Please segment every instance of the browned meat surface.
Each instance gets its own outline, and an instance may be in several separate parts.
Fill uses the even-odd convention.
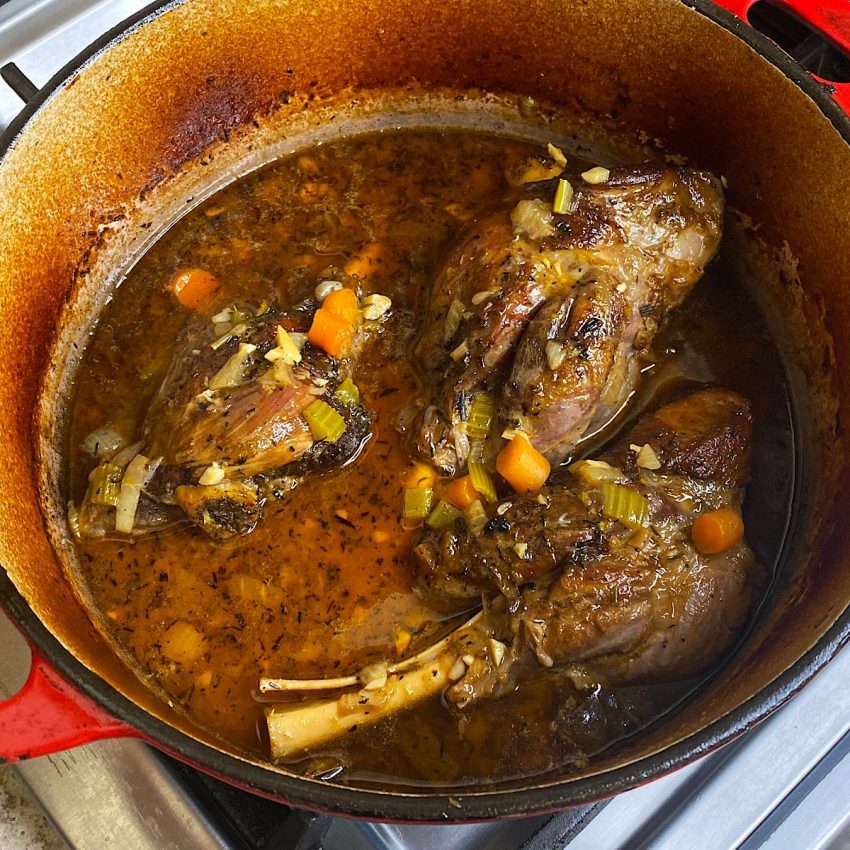
[[[415,565],[421,588],[463,607],[475,591],[500,591],[509,601],[505,611],[491,611],[481,624],[482,634],[507,646],[505,657],[498,665],[488,651],[479,653],[464,678],[449,690],[449,699],[459,704],[512,690],[517,680],[545,667],[573,665],[583,674],[618,682],[688,676],[707,666],[728,646],[747,614],[752,589],[762,573],[745,541],[718,555],[701,555],[692,544],[691,527],[699,513],[727,506],[739,510],[749,472],[751,421],[748,402],[733,392],[718,388],[695,390],[640,419],[620,444],[603,457],[604,464],[579,462],[561,485],[551,485],[539,494],[489,507],[490,523],[478,538],[459,526],[439,534],[427,531],[415,550]],[[635,529],[603,512],[603,493],[609,480],[642,495],[646,502],[645,526]],[[649,444],[661,465],[651,470],[636,465],[637,447]]]
[[[334,398],[335,389],[350,375],[363,342],[362,332],[352,347],[352,356],[341,361],[330,357],[304,340],[316,307],[310,302],[283,313],[271,308],[260,312],[242,304],[224,330],[207,315],[195,315],[178,339],[170,367],[149,408],[140,431],[139,453],[158,461],[157,469],[143,487],[132,533],[136,536],[188,519],[211,536],[220,539],[251,532],[261,520],[267,494],[280,492],[279,478],[285,476],[283,491],[291,490],[303,475],[339,467],[354,459],[370,436],[371,416],[361,405],[350,406]],[[335,442],[316,441],[303,414],[307,407],[320,398],[342,415],[347,429]],[[92,503],[91,487],[80,509],[80,533],[85,536],[112,536],[115,527],[113,507]],[[277,327],[285,329],[300,346],[301,361],[281,371],[264,356],[277,346]],[[230,379],[216,382],[230,368]],[[202,478],[212,468],[212,481]]]
[[[413,550],[419,587],[432,599],[470,602],[495,589],[515,600],[520,585],[546,575],[572,558],[593,550],[602,539],[597,523],[575,492],[567,488],[549,488],[541,494],[533,493],[514,497],[503,514],[497,514],[495,504],[488,509],[488,522],[482,535],[476,538],[464,528],[451,528],[441,533],[427,532]],[[516,551],[517,541],[522,541],[527,547],[521,558]],[[537,497],[545,498],[545,504],[541,504]]]
[[[511,192],[501,205],[470,222],[444,261],[432,285],[426,329],[417,347],[418,360],[433,394],[414,427],[413,438],[417,452],[451,474],[462,467],[469,450],[464,426],[474,394],[486,390],[502,397],[499,407],[504,426],[523,429],[552,462],[567,458],[584,436],[600,429],[616,415],[635,386],[642,361],[661,323],[687,294],[719,247],[724,201],[718,181],[709,174],[688,169],[647,166],[613,169],[602,184],[588,184],[579,175],[568,175],[574,191],[569,213],[551,212],[558,179],[523,186]]]

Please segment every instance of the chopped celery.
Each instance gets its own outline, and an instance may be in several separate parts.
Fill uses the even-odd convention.
[[[482,534],[487,522],[487,516],[483,506],[480,500],[476,499],[464,510],[464,516],[468,527],[471,533],[475,536],[479,536]]]
[[[488,435],[495,413],[495,400],[491,394],[484,392],[475,393],[470,409],[466,430],[469,437],[475,439],[485,439]]]
[[[309,405],[303,413],[312,434],[316,440],[323,440],[330,443],[334,443],[342,436],[346,429],[345,421],[340,414],[323,400],[319,399]]]
[[[632,489],[606,480],[602,485],[603,501],[603,513],[631,528],[638,529],[645,526],[648,509],[648,502],[644,496]]]
[[[429,488],[409,488],[404,491],[403,519],[408,520],[422,520],[429,516],[433,499],[433,491]]]
[[[350,378],[346,378],[338,388],[334,394],[335,398],[350,407],[359,404],[360,400],[360,391]]]
[[[115,507],[118,502],[122,472],[119,466],[106,462],[99,465],[93,472],[90,479],[91,493],[90,500],[92,504]]]
[[[433,529],[440,529],[453,523],[458,519],[462,517],[463,513],[458,509],[451,505],[445,500],[441,498],[436,507],[427,519],[426,524]]]
[[[494,480],[482,462],[474,460],[469,460],[468,465],[468,470],[472,483],[474,489],[489,502],[495,502],[497,498]]]
[[[573,193],[573,188],[567,179],[560,178],[553,203],[553,212],[560,214],[564,214],[570,211]]]

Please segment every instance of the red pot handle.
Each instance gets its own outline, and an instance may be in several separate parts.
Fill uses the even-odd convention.
[[[0,702],[0,763],[11,762],[52,753],[101,739],[124,736],[141,737],[139,732],[111,715],[80,693],[52,668],[31,645],[32,655],[31,669],[27,681],[20,691],[9,699]]]
[[[827,39],[850,55],[850,0],[773,0],[775,5],[793,14]],[[813,78],[830,88],[834,101],[850,116],[850,83],[833,83],[812,74]],[[748,10],[759,0],[715,0],[715,2],[748,24]]]

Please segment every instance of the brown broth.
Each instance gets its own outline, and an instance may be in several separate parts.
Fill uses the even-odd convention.
[[[259,676],[307,677],[353,673],[368,661],[393,655],[396,628],[422,629],[422,644],[439,628],[440,613],[428,610],[413,592],[408,553],[413,534],[400,526],[401,481],[410,463],[393,423],[394,416],[420,389],[407,354],[418,330],[431,270],[460,221],[504,194],[504,161],[540,150],[524,142],[463,132],[406,131],[344,139],[284,158],[219,192],[165,233],[129,274],[102,315],[78,375],[72,406],[70,473],[72,498],[81,500],[93,462],[77,449],[87,434],[107,422],[128,436],[135,432],[164,373],[186,314],[164,289],[174,270],[185,265],[207,268],[223,282],[229,300],[289,304],[311,294],[320,276],[331,276],[366,247],[378,242],[383,252],[363,288],[391,296],[395,308],[394,328],[367,351],[358,369],[358,384],[376,423],[372,438],[357,462],[340,471],[305,480],[293,494],[267,506],[265,522],[251,536],[217,546],[195,529],[183,528],[129,542],[84,540],[77,543],[79,562],[104,622],[153,684],[203,726],[250,753],[265,755],[261,706],[254,696]],[[654,720],[692,688],[694,682],[606,691],[582,699],[566,680],[550,674],[528,683],[509,698],[468,708],[461,723],[438,700],[354,735],[294,765],[297,770],[345,779],[445,784],[516,777],[579,764]],[[671,383],[685,379],[715,381],[742,392],[753,401],[756,433],[753,481],[745,508],[750,542],[763,563],[773,564],[781,547],[791,490],[792,436],[783,367],[753,301],[719,259],[657,341],[659,359],[639,392],[635,412]],[[162,648],[166,631],[180,619],[204,633],[203,653],[189,664],[169,659]]]

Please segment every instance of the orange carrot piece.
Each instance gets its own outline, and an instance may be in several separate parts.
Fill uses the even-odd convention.
[[[551,470],[550,464],[543,455],[534,448],[528,440],[520,436],[516,436],[501,450],[496,459],[496,466],[497,470],[517,492],[529,492],[539,489],[545,482]]]
[[[308,340],[331,356],[337,358],[346,357],[350,352],[352,339],[356,330],[354,326],[344,319],[323,308],[316,311],[308,336]]]
[[[359,301],[356,294],[353,290],[346,288],[331,291],[325,298],[322,304],[322,308],[344,319],[354,326],[358,325],[361,317],[360,310]]]
[[[467,475],[461,478],[455,479],[446,486],[443,491],[443,497],[449,502],[457,508],[464,509],[478,499],[479,495],[472,484],[471,476]]]
[[[197,309],[207,303],[217,291],[220,285],[218,281],[212,274],[205,270],[196,268],[179,269],[172,277],[169,286],[171,291],[181,305],[189,309]]]
[[[729,508],[723,508],[705,513],[697,517],[692,526],[692,538],[695,546],[700,553],[709,555],[724,552],[739,542],[744,537],[744,526],[741,516],[736,510]]]

